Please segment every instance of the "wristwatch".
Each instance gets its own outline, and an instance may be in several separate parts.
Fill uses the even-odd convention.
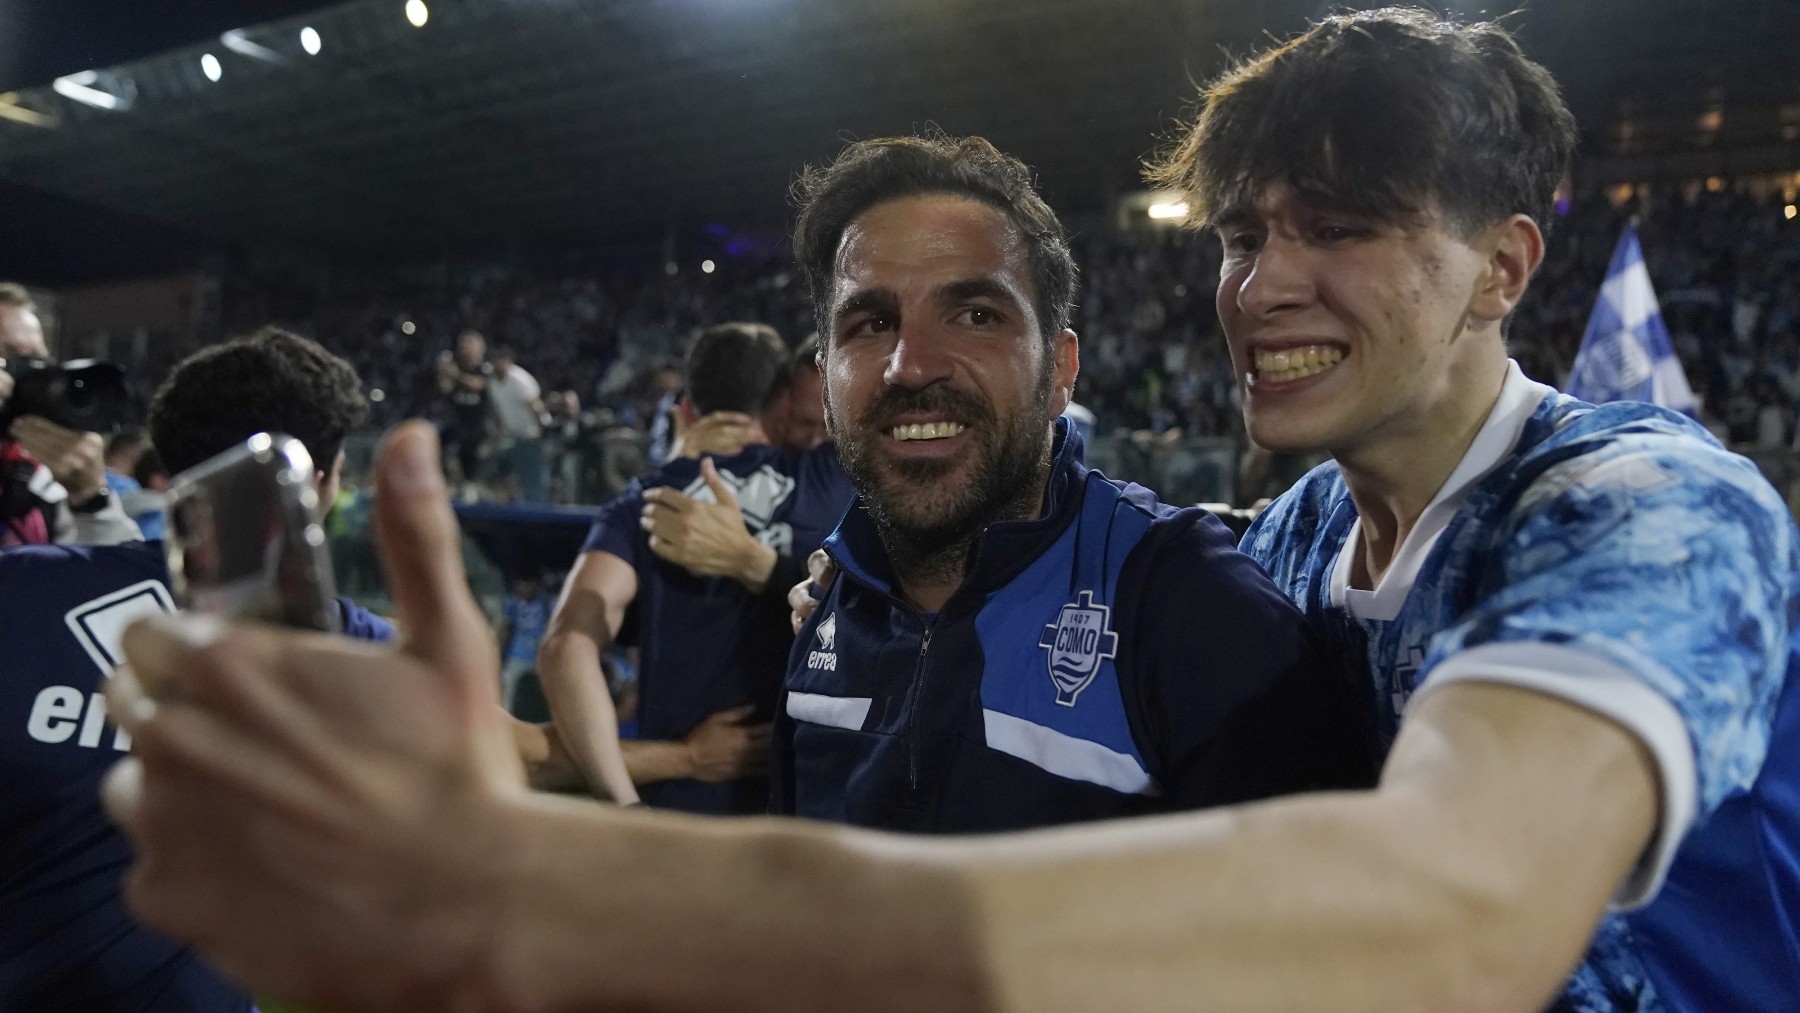
[[[70,501],[69,508],[73,513],[86,515],[96,513],[105,508],[111,502],[111,490],[104,488],[86,499],[79,502]]]

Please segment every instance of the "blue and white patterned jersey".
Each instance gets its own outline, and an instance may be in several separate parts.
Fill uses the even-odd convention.
[[[1380,730],[1390,746],[1412,697],[1463,679],[1514,684],[1563,698],[1619,722],[1639,737],[1659,765],[1663,816],[1658,836],[1599,927],[1590,951],[1554,1008],[1586,1011],[1800,1008],[1800,677],[1789,678],[1791,627],[1800,598],[1800,536],[1783,502],[1749,461],[1725,451],[1698,424],[1673,412],[1638,403],[1585,404],[1525,379],[1514,366],[1487,424],[1371,593],[1348,588],[1349,546],[1359,543],[1357,512],[1335,462],[1314,470],[1258,518],[1242,546],[1339,647],[1357,657],[1373,681]]]

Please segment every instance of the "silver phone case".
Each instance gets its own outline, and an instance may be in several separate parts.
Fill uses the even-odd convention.
[[[314,518],[317,502],[312,459],[301,442],[285,435],[264,433],[174,477],[167,496],[169,531],[164,543],[172,585],[178,603],[184,610],[228,618],[247,618],[297,628],[336,631],[338,624],[333,577],[323,529]]]

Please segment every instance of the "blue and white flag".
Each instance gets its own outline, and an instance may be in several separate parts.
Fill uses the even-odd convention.
[[[1567,385],[1567,393],[1587,402],[1634,401],[1647,402],[1694,415],[1699,406],[1673,348],[1644,260],[1635,228],[1628,224],[1620,237],[1590,318]]]

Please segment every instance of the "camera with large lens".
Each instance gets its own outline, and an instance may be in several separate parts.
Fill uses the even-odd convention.
[[[130,422],[132,405],[123,370],[115,364],[89,359],[75,360],[60,364],[46,357],[24,356],[0,361],[0,365],[14,378],[13,393],[0,406],[0,433],[5,433],[19,416],[36,416],[71,430],[112,434]]]

